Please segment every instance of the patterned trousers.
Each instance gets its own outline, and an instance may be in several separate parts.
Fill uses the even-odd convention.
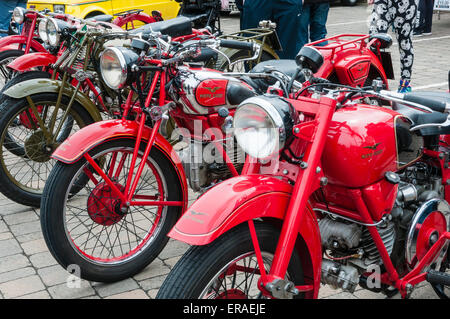
[[[416,0],[375,0],[370,23],[370,33],[387,33],[390,26],[392,26],[396,35],[399,46],[401,69],[401,79],[409,81],[411,79],[414,56],[412,38],[417,10],[417,5]]]

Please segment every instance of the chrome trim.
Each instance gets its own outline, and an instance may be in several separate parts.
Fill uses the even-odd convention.
[[[114,47],[107,47],[100,55],[100,70],[102,77],[107,85],[114,90],[123,87],[124,83],[126,82],[127,76],[127,64],[123,55],[123,54],[118,48]],[[121,69],[120,82],[118,86],[114,86],[110,85],[109,81],[104,77],[103,73],[102,62],[101,63],[104,54],[109,51],[111,51],[115,54],[119,61]]]

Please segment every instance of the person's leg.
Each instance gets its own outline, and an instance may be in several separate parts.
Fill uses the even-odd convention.
[[[429,0],[420,0],[419,2],[417,14],[417,20],[414,32],[414,35],[422,35],[422,34],[424,31],[425,20],[426,12],[426,2]]]
[[[309,42],[309,37],[310,37],[309,33],[311,13],[311,4],[303,4],[302,9],[302,11],[299,17],[299,27],[297,35],[297,42],[300,49],[306,44]]]
[[[272,0],[246,0],[244,3],[243,10],[241,14],[241,29],[245,29],[254,28],[258,27],[260,20],[267,20],[271,19],[272,9]]]
[[[10,25],[11,15],[10,11],[11,11],[15,8],[19,1],[15,0],[0,0],[0,30],[8,30]],[[3,36],[8,35],[6,34],[0,33],[0,37]]]
[[[399,45],[400,61],[401,65],[400,69],[401,69],[400,85],[398,91],[401,92],[407,92],[411,90],[410,82],[411,80],[414,57],[412,38],[413,25],[417,10],[416,4],[411,0],[403,0],[396,3],[397,14],[394,20],[394,25],[395,31]]]
[[[389,26],[392,22],[393,17],[394,13],[392,9],[394,8],[388,4],[392,1],[386,0],[375,0],[372,12],[370,18],[369,34],[382,33],[388,33]]]
[[[434,7],[434,0],[424,0],[422,1],[426,2],[426,6],[424,18],[424,29],[423,31],[425,35],[427,35],[431,34],[432,28],[433,9]]]
[[[329,10],[329,3],[321,3],[319,4],[315,4],[311,15],[310,30],[310,38],[311,42],[326,38],[327,34],[326,24]],[[320,45],[326,45],[325,42]]]
[[[277,24],[277,31],[283,50],[279,54],[280,58],[285,59],[294,59],[300,49],[300,45],[298,42],[298,35],[300,15],[302,7],[302,0],[270,0],[273,3],[272,12],[274,20]]]

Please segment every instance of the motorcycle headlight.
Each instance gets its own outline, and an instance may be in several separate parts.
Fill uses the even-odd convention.
[[[59,44],[60,38],[60,32],[61,30],[59,24],[57,20],[52,18],[48,18],[50,19],[47,19],[46,27],[47,39],[48,43],[52,46],[56,46]]]
[[[283,99],[273,96],[259,96],[257,97],[252,97],[244,101],[238,108],[235,113],[233,122],[234,132],[236,139],[243,151],[255,158],[264,159],[281,150],[292,135],[293,126],[297,118],[297,114],[291,105]]]
[[[137,63],[138,58],[138,54],[131,50],[123,47],[109,47],[102,52],[100,56],[100,70],[104,81],[106,85],[113,89],[119,89],[124,87],[128,80],[131,72],[131,66]]]
[[[12,17],[14,22],[18,24],[22,24],[24,22],[25,16],[25,9],[21,7],[15,7],[13,11]]]
[[[38,25],[38,32],[39,36],[43,42],[48,43],[48,39],[46,27],[47,21],[47,19],[41,19]]]
[[[58,13],[65,13],[65,5],[58,4],[54,4],[53,7],[53,12]]]

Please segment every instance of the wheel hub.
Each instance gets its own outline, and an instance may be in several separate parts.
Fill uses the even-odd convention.
[[[119,222],[128,212],[127,206],[122,208],[121,201],[109,185],[104,182],[101,182],[93,189],[87,201],[87,208],[89,216],[95,223],[105,226],[110,226]],[[124,191],[125,187],[114,181],[114,185],[122,192]]]
[[[24,144],[27,157],[36,162],[45,162],[50,160],[50,157],[54,150],[53,146],[46,143],[46,138],[42,130],[37,130],[29,137],[27,139]]]

